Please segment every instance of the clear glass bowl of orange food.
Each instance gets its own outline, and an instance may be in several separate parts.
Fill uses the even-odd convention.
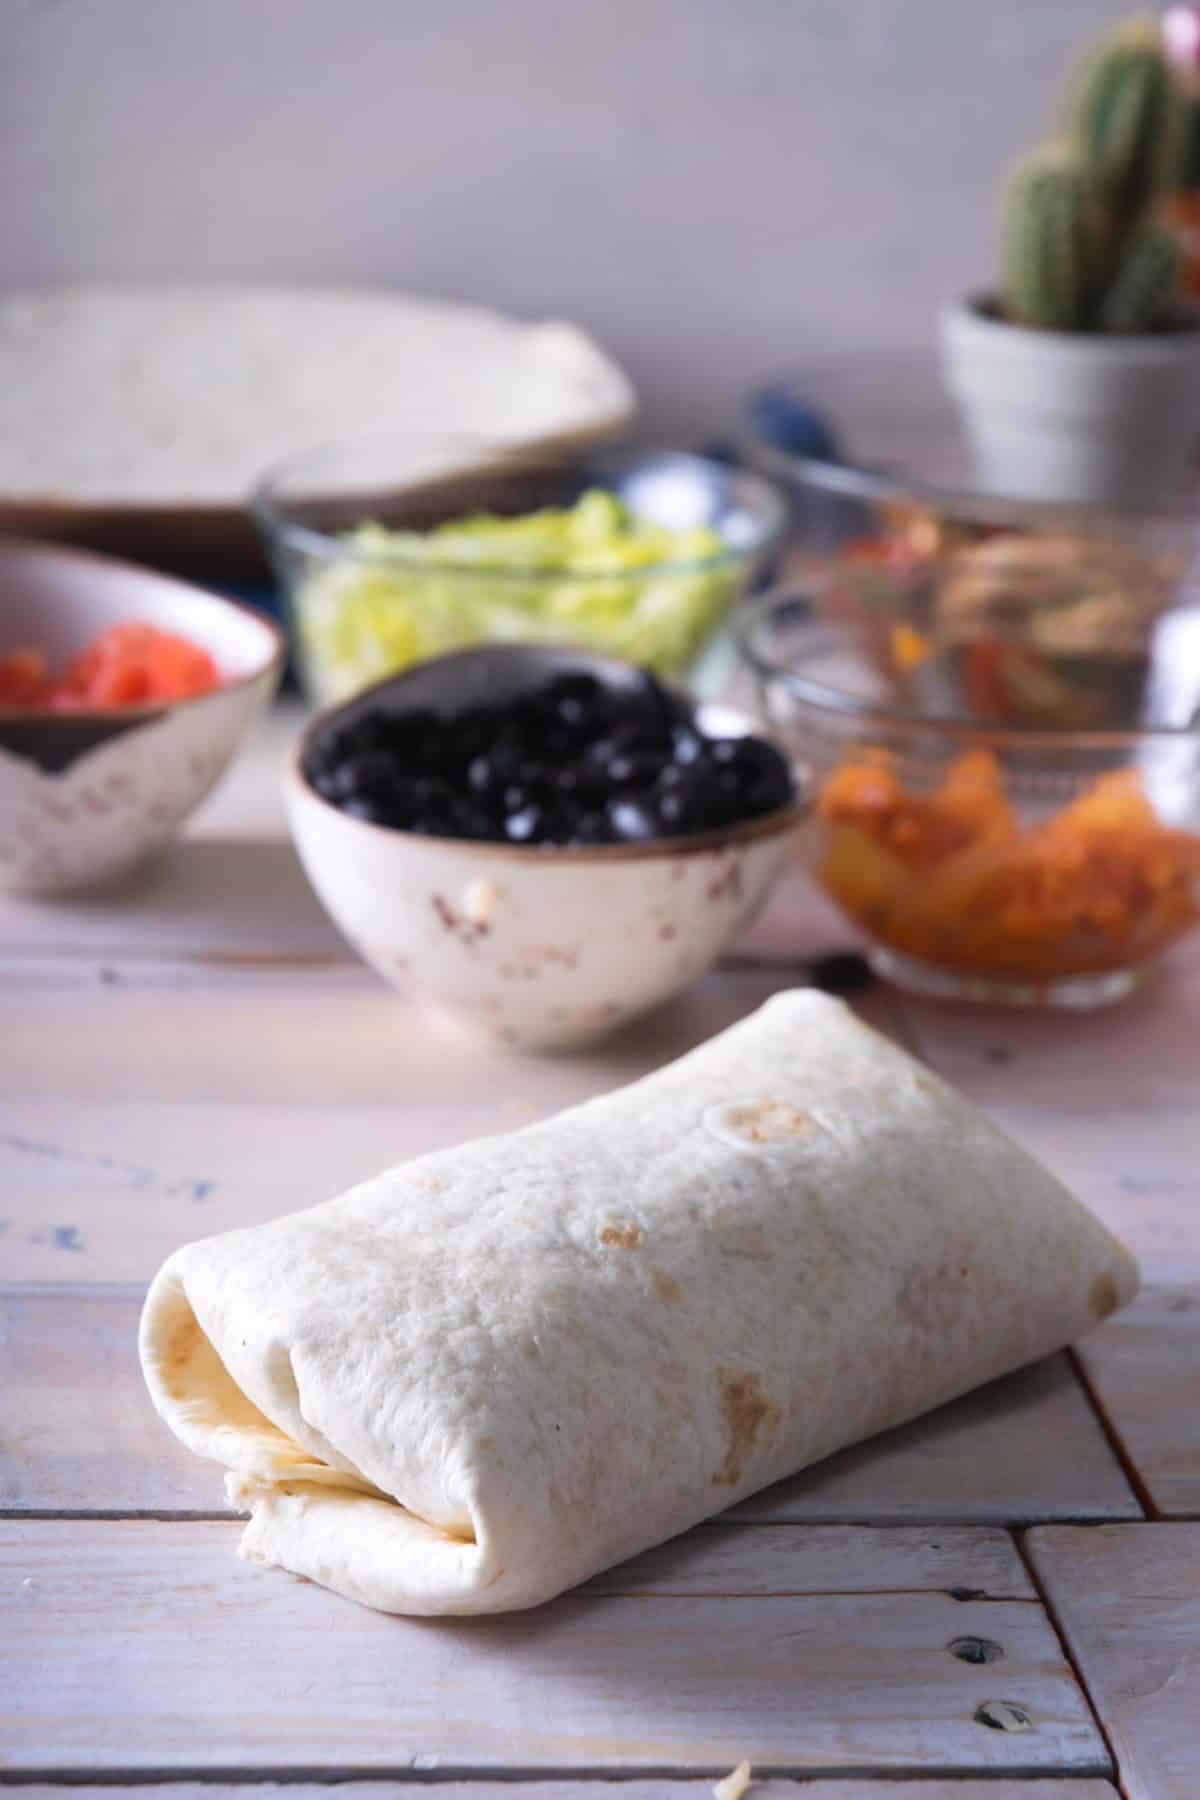
[[[1072,1008],[1097,1007],[1131,992],[1148,968],[1200,923],[1200,612],[1173,589],[1122,639],[1119,618],[1108,618],[1081,644],[1056,645],[1054,656],[1008,621],[999,669],[993,629],[929,640],[896,604],[889,617],[884,654],[810,582],[766,596],[745,614],[740,638],[765,719],[789,750],[809,811],[801,849],[817,882],[862,931],[876,972],[908,989],[948,998]],[[1027,687],[1007,688],[1024,655]]]

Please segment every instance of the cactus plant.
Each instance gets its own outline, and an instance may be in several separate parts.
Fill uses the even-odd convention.
[[[1097,321],[1100,330],[1112,333],[1128,333],[1144,330],[1147,322],[1165,317],[1180,273],[1181,253],[1177,240],[1163,228],[1148,225],[1125,246],[1115,279],[1101,301]]]
[[[1072,86],[1065,137],[1029,155],[1012,176],[1004,212],[1003,309],[1014,321],[1043,329],[1132,333],[1159,330],[1169,321],[1179,263],[1172,239],[1153,222],[1159,195],[1172,182],[1186,143],[1187,105],[1154,22],[1135,18],[1109,33],[1085,61]]]
[[[1069,109],[1070,127],[1103,192],[1106,207],[1118,224],[1140,219],[1173,176],[1182,145],[1185,122],[1185,102],[1165,53],[1158,26],[1150,20],[1136,19],[1116,28],[1086,59],[1076,79]]]
[[[1050,329],[1069,330],[1085,329],[1099,251],[1102,217],[1091,175],[1080,154],[1065,142],[1035,151],[1015,170],[1009,188],[1005,222],[1004,279],[1007,310],[1016,320]]]

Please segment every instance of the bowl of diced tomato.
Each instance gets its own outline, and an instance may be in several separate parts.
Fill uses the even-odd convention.
[[[274,692],[285,652],[278,628],[250,609],[161,574],[95,554],[16,540],[0,540],[0,891],[51,896],[113,880],[164,846],[225,770],[252,721]]]
[[[1088,1008],[1119,999],[1200,921],[1200,611],[1183,603],[1159,611],[1138,641],[1138,679],[1106,690],[1099,724],[1065,722],[1061,707],[1041,716],[996,704],[994,687],[974,706],[964,666],[982,680],[968,637],[956,642],[943,667],[923,644],[914,654],[928,666],[922,683],[902,686],[853,625],[832,617],[823,596],[795,587],[768,596],[747,612],[740,639],[766,721],[789,750],[809,815],[800,843],[814,878],[860,931],[876,972],[915,992],[984,1002]]]

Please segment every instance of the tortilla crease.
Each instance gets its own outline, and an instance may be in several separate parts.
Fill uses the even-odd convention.
[[[141,1325],[142,1368],[158,1411],[186,1446],[227,1466],[229,1502],[250,1512],[240,1553],[307,1577],[377,1609],[414,1614],[478,1613],[531,1606],[815,1461],[1058,1348],[1133,1296],[1139,1278],[1132,1258],[1058,1182],[942,1082],[828,996],[806,990],[781,993],[745,1021],[650,1077],[521,1131],[421,1157],[309,1210],[178,1250],[152,1283]]]

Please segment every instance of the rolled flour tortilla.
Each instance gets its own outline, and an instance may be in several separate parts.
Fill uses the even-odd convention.
[[[939,1080],[823,994],[796,990],[649,1078],[516,1133],[421,1157],[312,1210],[193,1244],[171,1256],[149,1291],[140,1334],[144,1372],[157,1409],[185,1445],[227,1466],[230,1503],[250,1511],[241,1554],[294,1571],[381,1610],[419,1614],[473,1613],[531,1606],[814,1461],[1057,1348],[1132,1297],[1138,1276],[1132,1259],[1052,1177]]]

